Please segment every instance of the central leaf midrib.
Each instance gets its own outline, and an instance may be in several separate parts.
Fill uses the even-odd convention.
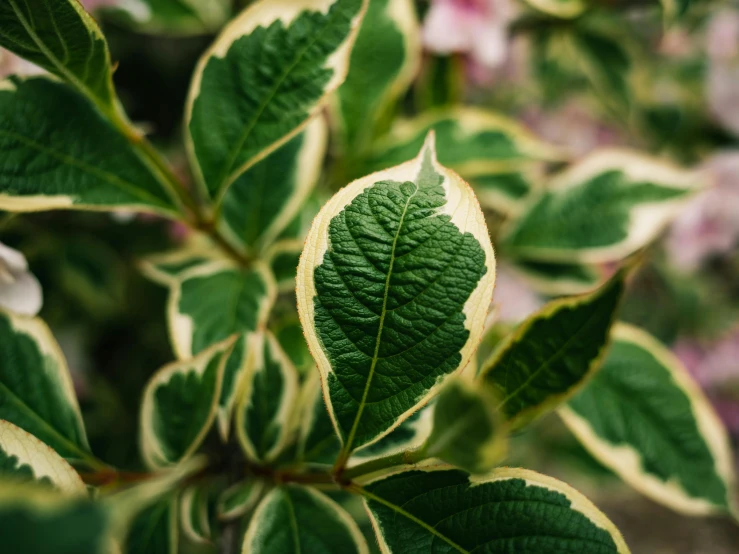
[[[285,501],[289,517],[289,521],[291,530],[291,534],[293,537],[293,543],[295,547],[295,554],[301,554],[301,546],[299,532],[299,528],[292,499],[288,491],[284,491]]]
[[[376,365],[379,359],[379,352],[384,325],[385,317],[387,313],[387,304],[391,278],[394,265],[397,242],[402,230],[409,204],[418,192],[418,185],[414,183],[415,189],[412,194],[408,197],[404,206],[393,241],[390,256],[390,260],[383,295],[383,300],[375,346],[369,373],[367,379],[360,404],[347,440],[344,450],[347,453],[351,452],[351,449],[367,398],[375,370]]]

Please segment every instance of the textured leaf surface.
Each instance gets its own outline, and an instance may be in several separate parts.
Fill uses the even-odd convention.
[[[608,150],[595,153],[555,178],[548,187],[517,221],[513,222],[503,238],[506,250],[513,256],[545,261],[601,263],[622,259],[647,244],[657,236],[677,213],[698,183],[696,175],[666,165],[659,161],[629,152]]]
[[[110,58],[106,41],[100,29],[92,17],[86,13],[80,3],[74,0],[4,0],[0,5],[0,46],[5,48],[59,76],[105,109],[113,109],[115,100],[111,76]]]
[[[249,458],[255,461],[271,461],[280,453],[289,438],[291,415],[298,397],[298,375],[288,356],[284,352],[272,333],[268,331],[251,336],[248,348],[253,351],[254,359],[247,374],[245,392],[237,409],[237,429],[239,440]]]
[[[36,487],[3,482],[0,486],[0,531],[3,552],[17,554],[109,554],[109,545],[107,539],[109,528],[109,516],[101,505],[85,500],[74,500],[66,499],[57,493]]]
[[[478,478],[456,469],[438,469],[402,472],[374,481],[358,492],[363,495],[383,552],[397,554],[418,554],[430,552],[457,553],[485,552],[491,554],[571,554],[575,553],[604,554],[629,552],[619,532],[607,518],[583,496],[569,486],[554,479],[526,470],[504,468]]]
[[[336,114],[341,131],[344,149],[350,152],[360,152],[366,149],[375,133],[380,119],[385,116],[393,104],[411,83],[420,66],[422,52],[419,26],[413,2],[409,0],[371,0],[352,51],[347,78],[337,92],[335,106]]]
[[[482,473],[490,471],[504,456],[506,448],[506,431],[502,417],[496,409],[497,399],[490,387],[484,384],[470,384],[461,379],[456,379],[446,385],[434,403],[433,412],[433,430],[428,440],[426,452],[428,456],[436,458],[472,473]]]
[[[188,125],[191,157],[212,197],[220,199],[225,191],[244,171],[290,138],[323,107],[329,94],[339,86],[345,77],[351,48],[366,2],[362,0],[301,0],[296,2],[261,0],[250,6],[227,27],[198,64],[189,97]]]
[[[47,326],[39,319],[17,316],[0,310],[0,396],[0,419],[6,420],[36,437],[67,459],[85,459],[89,457],[89,448],[79,408],[65,360],[59,347]]]
[[[432,137],[416,160],[356,181],[336,194],[314,220],[298,270],[297,287],[298,307],[307,341],[321,373],[324,390],[336,426],[344,444],[345,454],[386,434],[403,421],[439,387],[445,378],[466,365],[479,339],[495,279],[494,255],[482,214],[472,191],[459,177],[436,162]]]
[[[221,520],[228,521],[239,518],[255,507],[261,495],[264,488],[263,482],[244,480],[234,485],[223,491],[219,498],[217,509],[218,516]]]
[[[309,123],[305,130],[249,169],[234,181],[226,193],[223,202],[223,218],[229,234],[242,247],[251,250],[262,250],[277,238],[292,221],[301,208],[317,181],[322,168],[327,144],[327,128],[324,118],[318,117]]]
[[[251,521],[245,537],[242,550],[242,554],[368,554],[368,549],[365,540],[356,524],[340,506],[317,490],[289,485],[275,489],[261,502]]]
[[[217,260],[207,263],[186,260],[182,262],[187,269],[174,268],[175,276],[168,279],[159,269],[154,270],[154,277],[164,277],[160,281],[170,288],[167,313],[171,339],[178,358],[187,359],[209,347],[237,333],[248,333],[263,328],[276,295],[276,286],[271,272],[262,264],[256,263],[249,269],[243,269],[226,260]]]
[[[178,502],[175,496],[171,496],[159,501],[143,510],[133,521],[126,537],[126,552],[132,554],[177,554],[179,538],[177,521]]]
[[[607,345],[610,331],[624,287],[624,273],[620,272],[608,283],[591,294],[553,301],[528,319],[511,334],[481,370],[480,379],[492,385],[501,400],[499,407],[514,427],[521,426],[563,402],[585,384],[599,365]]]
[[[613,329],[614,343],[602,366],[591,382],[561,409],[560,415],[586,448],[600,461],[645,495],[678,511],[694,515],[702,515],[729,510],[731,489],[734,481],[732,457],[725,431],[706,398],[681,364],[665,347],[645,332],[620,323]]]
[[[12,79],[0,82],[0,209],[20,212],[70,208],[111,209],[124,208],[172,215],[176,213],[170,196],[157,179],[154,173],[136,154],[127,140],[104,119],[87,100],[65,85],[45,78],[31,78],[21,81]]]
[[[532,180],[535,174],[534,167],[536,161],[558,159],[561,155],[552,147],[542,142],[514,121],[489,111],[467,107],[433,113],[397,124],[389,136],[378,144],[370,163],[373,168],[385,167],[411,159],[423,144],[426,134],[431,130],[435,130],[440,163],[456,171],[471,183],[483,204],[495,209],[513,209],[532,191]]]
[[[80,477],[67,462],[48,446],[26,431],[6,421],[0,420],[0,479],[4,481],[14,481],[22,483],[34,482],[52,487],[66,493],[85,496],[86,488]]]
[[[173,363],[159,370],[147,384],[144,392],[140,418],[141,430],[140,438],[143,458],[149,467],[156,468],[173,464],[192,455],[205,437],[216,416],[222,387],[224,369],[233,345],[233,340],[227,340],[208,349],[190,360]]]

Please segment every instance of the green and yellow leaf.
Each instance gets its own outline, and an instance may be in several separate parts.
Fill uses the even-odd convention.
[[[80,477],[69,464],[51,448],[29,433],[7,421],[0,420],[0,478],[4,481],[15,481],[23,483],[32,482],[47,485],[69,495],[85,496],[86,488]]]
[[[474,474],[486,473],[493,469],[505,456],[507,448],[507,432],[503,418],[496,408],[498,399],[490,386],[484,383],[471,384],[462,379],[456,379],[445,386],[434,403],[433,410],[433,429],[424,449],[428,456],[439,459]]]
[[[158,371],[147,384],[143,396],[140,421],[140,444],[143,458],[149,468],[161,468],[185,460],[195,452],[204,439],[215,420],[219,405],[225,368],[235,340],[229,339],[207,349],[192,359],[169,364]]]
[[[469,361],[480,338],[495,279],[495,259],[482,212],[470,187],[458,176],[437,163],[432,133],[420,154],[414,160],[355,181],[337,193],[322,209],[309,232],[298,270],[296,289],[299,313],[309,347],[318,366],[332,419],[343,442],[344,455],[389,433],[430,398],[449,376],[462,369]]]
[[[519,326],[493,354],[480,371],[479,379],[491,385],[500,399],[499,408],[505,415],[512,428],[520,427],[563,403],[585,385],[599,366],[608,344],[610,332],[624,288],[625,271],[622,270],[601,288],[587,295],[560,299],[551,302]]]
[[[291,485],[274,488],[260,504],[254,514],[245,535],[242,550],[242,554],[299,554],[303,553],[320,554],[368,554],[368,549],[365,539],[353,519],[336,503],[315,489]]]
[[[219,204],[229,186],[248,169],[297,134],[325,106],[329,96],[343,81],[347,73],[351,49],[368,0],[260,0],[252,4],[227,26],[198,64],[190,91],[187,111],[188,149],[193,166],[209,194]]]
[[[230,487],[222,492],[217,503],[217,514],[219,519],[223,521],[231,521],[239,518],[243,516],[255,507],[262,494],[264,487],[264,482],[255,480],[244,480]]]
[[[253,461],[266,462],[274,460],[286,445],[290,437],[293,410],[298,399],[298,375],[291,361],[270,331],[250,335],[248,347],[255,359],[250,364],[240,402],[236,409],[236,426],[238,439],[248,457]]]
[[[94,102],[104,111],[113,112],[116,106],[116,99],[111,76],[112,72],[109,51],[104,37],[96,22],[76,0],[4,0],[0,6],[0,46],[9,50],[60,77]]]
[[[222,206],[224,229],[228,237],[241,248],[253,252],[263,252],[295,218],[318,180],[322,169],[327,145],[328,132],[324,117],[316,117],[306,126],[304,131],[293,138],[250,168],[236,179],[225,194]]]
[[[88,101],[66,85],[47,78],[38,77],[22,80],[11,78],[0,83],[0,209],[13,212],[28,212],[57,209],[82,209],[101,210],[124,209],[156,213],[171,217],[178,215],[173,196],[150,166],[140,158],[131,145]]]
[[[549,296],[558,296],[582,294],[592,290],[598,286],[603,280],[603,272],[596,266],[574,263],[565,264],[518,259],[511,261],[511,269],[525,280],[527,284],[541,294]]]
[[[575,18],[582,14],[587,9],[588,5],[586,0],[524,0],[532,7],[540,11],[553,16],[565,19]]]
[[[177,495],[172,494],[153,504],[139,513],[131,524],[125,539],[125,552],[133,554],[178,554],[179,534],[177,514],[179,505]]]
[[[305,383],[301,392],[298,440],[298,459],[309,465],[330,466],[334,463],[341,449],[341,443],[331,420],[323,394],[320,377],[318,371],[314,366]]]
[[[207,485],[191,485],[182,492],[179,503],[180,513],[181,528],[184,535],[187,539],[196,544],[211,544],[211,532],[208,505],[210,491]]]
[[[343,149],[347,153],[357,153],[366,151],[377,132],[382,119],[392,114],[392,106],[410,85],[420,68],[422,49],[419,24],[413,0],[371,0],[351,54],[349,70],[344,83],[338,90],[332,106],[335,123],[340,130]]]
[[[404,554],[411,544],[416,552],[514,552],[518,554],[560,554],[579,552],[591,554],[628,554],[629,550],[618,530],[590,501],[566,484],[528,470],[503,468],[479,477],[471,477],[460,469],[438,468],[404,471],[375,480],[363,488],[355,487],[355,492],[363,496],[383,554]]]
[[[224,368],[223,382],[217,410],[217,425],[220,436],[224,443],[228,441],[233,412],[239,392],[242,388],[244,380],[250,371],[250,366],[254,360],[254,354],[250,349],[250,335],[244,334],[237,338]]]
[[[91,460],[91,456],[80,411],[66,362],[60,348],[45,323],[39,319],[16,315],[0,310],[0,402],[0,418],[7,421],[33,435],[65,458],[76,460]]]
[[[494,112],[472,107],[461,107],[453,109],[431,112],[412,120],[402,121],[395,126],[390,134],[378,143],[370,162],[372,168],[386,167],[411,159],[423,144],[425,137],[431,129],[435,131],[439,162],[455,171],[472,184],[482,204],[490,208],[507,211],[519,209],[522,201],[529,195],[540,178],[537,166],[540,161],[559,160],[563,155],[552,146],[541,141],[516,122]]]
[[[505,230],[502,242],[510,256],[541,261],[568,263],[601,263],[621,260],[651,242],[679,212],[699,184],[697,174],[673,167],[661,161],[628,151],[614,150],[602,150],[591,155],[554,178],[548,187],[533,201],[524,214]]]
[[[589,385],[582,390],[559,412],[563,420],[589,452],[633,487],[653,500],[688,515],[706,515],[733,510],[731,499],[734,481],[733,460],[726,432],[707,399],[679,361],[666,347],[644,331],[626,324],[618,324],[613,331],[614,343],[602,366]]]

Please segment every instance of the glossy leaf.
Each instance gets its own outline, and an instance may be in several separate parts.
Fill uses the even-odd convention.
[[[536,173],[536,161],[560,159],[561,155],[555,148],[539,140],[519,124],[496,113],[476,108],[465,107],[429,113],[416,119],[397,123],[389,136],[379,142],[373,154],[370,164],[373,168],[385,167],[412,159],[422,145],[425,137],[430,130],[435,130],[440,163],[454,170],[471,183],[482,204],[495,209],[504,210],[518,209],[524,198],[531,192]]]
[[[231,486],[222,492],[219,498],[217,506],[217,512],[219,519],[226,521],[230,521],[241,517],[247,513],[256,506],[257,502],[260,498],[264,488],[264,484],[262,481],[250,480],[245,480]]]
[[[177,554],[179,540],[178,521],[177,517],[179,504],[176,495],[170,495],[146,508],[134,519],[127,534],[125,552],[132,554]]]
[[[63,79],[79,91],[90,98],[104,110],[114,110],[116,101],[111,76],[110,56],[105,38],[95,21],[84,9],[80,3],[74,0],[4,0],[0,6],[0,45]]]
[[[585,293],[597,287],[602,281],[602,273],[596,267],[577,263],[563,264],[520,259],[512,260],[511,268],[525,280],[527,284],[541,294],[552,296],[572,295]]]
[[[513,427],[519,427],[558,406],[583,387],[597,369],[605,353],[611,328],[624,288],[624,271],[621,271],[601,288],[587,295],[562,299],[551,302],[519,326],[494,353],[481,370],[479,378],[493,387],[501,400],[499,406]]]
[[[262,263],[256,263],[249,269],[244,269],[225,259],[214,259],[208,262],[205,258],[197,254],[191,258],[184,254],[180,260],[172,256],[169,266],[160,258],[158,263],[150,261],[144,268],[147,275],[170,288],[167,312],[168,324],[173,347],[179,359],[187,359],[209,347],[238,333],[248,333],[264,328],[276,294],[276,286],[271,272]]]
[[[6,421],[0,420],[0,480],[6,482],[13,481],[23,483],[30,482],[50,487],[71,495],[85,496],[86,488],[80,477],[69,464],[52,449],[24,430]]]
[[[542,192],[521,217],[510,225],[502,239],[508,253],[513,256],[542,261],[598,263],[620,260],[653,241],[677,213],[699,183],[696,174],[669,166],[660,161],[627,151],[605,150],[593,154],[553,179],[546,191]]]
[[[222,209],[225,227],[229,237],[242,248],[258,252],[270,245],[293,220],[318,180],[325,156],[328,132],[324,119],[318,116],[308,124],[303,132],[293,138],[239,176],[229,188],[224,197]]]
[[[560,410],[563,420],[593,456],[643,494],[678,511],[691,515],[704,515],[730,511],[734,479],[733,460],[725,430],[704,395],[679,361],[662,344],[642,330],[620,323],[613,329],[614,343],[602,366],[591,382]]]
[[[79,407],[66,363],[60,348],[48,328],[41,320],[0,311],[0,403],[0,418],[5,420],[33,435],[65,458],[79,460],[87,460],[91,457]]]
[[[368,548],[364,538],[356,524],[340,506],[315,489],[289,485],[274,489],[260,504],[251,520],[244,539],[242,550],[242,554],[368,554]]]
[[[247,375],[242,399],[237,408],[236,427],[239,441],[250,459],[258,462],[271,461],[281,452],[290,437],[292,411],[298,398],[298,375],[288,356],[284,352],[272,332],[267,332],[251,335],[248,347],[253,353],[254,358]]]
[[[375,481],[355,491],[364,497],[383,553],[407,554],[411,544],[414,552],[433,552],[464,553],[477,552],[529,554],[569,554],[577,552],[592,554],[627,554],[629,550],[614,525],[582,495],[564,483],[528,470],[504,468],[480,477],[471,477],[461,470],[432,468],[426,471],[404,471]]]
[[[345,82],[338,90],[334,104],[334,117],[341,132],[341,141],[346,152],[364,152],[379,129],[378,125],[383,117],[387,117],[393,105],[411,84],[420,66],[422,49],[419,24],[413,0],[371,0],[351,54],[349,69]]]
[[[366,5],[366,0],[302,0],[295,2],[260,0],[252,4],[227,26],[198,64],[189,95],[187,121],[189,151],[191,160],[208,192],[218,203],[229,186],[245,171],[295,135],[325,105],[329,94],[339,86],[345,77],[352,45]]]
[[[26,212],[57,209],[127,209],[152,212],[173,216],[177,213],[171,197],[154,172],[138,155],[127,140],[84,98],[64,84],[45,78],[30,78],[22,81],[12,78],[0,83],[0,210]]]
[[[495,260],[482,213],[471,189],[456,175],[436,162],[432,135],[416,160],[356,181],[336,194],[315,219],[308,236],[297,275],[298,308],[308,344],[321,373],[325,395],[346,454],[385,435],[407,418],[437,390],[446,378],[466,366],[478,342],[495,280]]]
[[[162,368],[148,382],[144,391],[140,419],[140,439],[142,455],[149,468],[158,468],[177,463],[191,456],[197,449],[215,420],[222,388],[224,370],[233,346],[233,340],[227,340],[206,350],[191,360],[176,362]]]
[[[490,471],[504,457],[506,450],[506,430],[502,416],[497,410],[497,398],[487,384],[471,384],[461,379],[457,379],[447,384],[436,399],[433,409],[433,430],[426,444],[425,451],[429,457],[437,458],[472,473],[484,473]]]
[[[69,499],[56,492],[36,486],[2,482],[0,486],[0,531],[3,552],[15,554],[109,554],[110,517],[103,506],[85,499]]]

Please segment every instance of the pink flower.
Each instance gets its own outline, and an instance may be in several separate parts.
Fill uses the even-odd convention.
[[[473,60],[486,67],[493,68],[502,64],[506,59],[508,48],[508,26],[515,13],[513,3],[509,0],[433,0],[425,21],[423,31],[424,44],[430,51],[443,54],[456,52],[469,54]]]
[[[707,45],[708,61],[706,91],[708,105],[709,109],[716,121],[733,134],[739,136],[739,11],[729,10],[721,10],[712,16],[707,27]]]
[[[676,266],[685,270],[694,270],[711,257],[730,253],[739,242],[739,150],[714,155],[705,165],[704,169],[710,186],[694,198],[673,223],[666,240],[666,249],[671,262]]]

